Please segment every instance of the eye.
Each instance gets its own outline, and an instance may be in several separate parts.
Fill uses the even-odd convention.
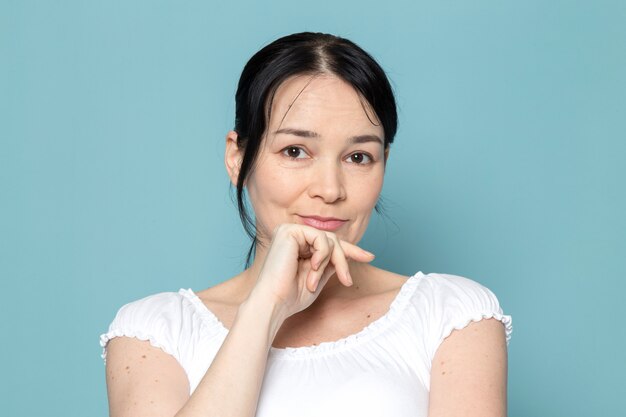
[[[300,156],[307,153],[301,148],[296,146],[290,146],[284,149],[283,148],[282,154],[290,158],[291,159],[304,159]]]
[[[365,153],[360,152],[352,154],[347,158],[350,163],[361,164],[368,164],[372,162],[372,160],[371,156]]]

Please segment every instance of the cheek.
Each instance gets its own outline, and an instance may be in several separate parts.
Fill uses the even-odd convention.
[[[302,184],[302,181],[298,181],[296,176],[282,174],[280,169],[264,169],[264,166],[258,166],[256,171],[248,183],[248,191],[252,205],[257,217],[266,217],[264,213],[271,213],[278,214],[275,209],[283,207],[288,207],[297,194],[299,188],[298,184]]]
[[[355,244],[359,242],[365,233],[368,225],[381,192],[383,183],[382,175],[378,176],[373,176],[363,181],[359,181],[353,188],[354,196],[352,200],[357,213],[356,220],[351,227],[349,233],[348,240]]]
[[[377,202],[382,190],[383,182],[383,176],[382,175],[375,175],[371,176],[366,180],[356,181],[352,188],[353,192],[353,200],[358,202],[359,207],[365,210],[372,210]]]

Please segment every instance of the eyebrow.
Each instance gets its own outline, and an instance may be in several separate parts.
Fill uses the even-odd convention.
[[[305,138],[319,138],[322,136],[316,132],[312,131],[299,129],[289,128],[282,128],[274,132],[274,134],[287,134]],[[349,138],[349,142],[354,144],[358,144],[370,142],[377,142],[384,146],[383,140],[376,135],[370,134],[365,135],[360,135],[354,136]]]

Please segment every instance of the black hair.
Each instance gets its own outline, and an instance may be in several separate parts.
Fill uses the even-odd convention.
[[[237,206],[244,229],[252,241],[246,260],[246,269],[250,264],[250,260],[258,242],[257,235],[258,229],[247,209],[244,198],[244,185],[247,178],[253,171],[262,139],[270,119],[273,97],[280,84],[291,76],[303,74],[328,74],[336,76],[351,85],[369,104],[383,127],[385,150],[393,142],[398,123],[395,99],[391,86],[384,71],[372,56],[350,40],[333,35],[321,33],[303,32],[282,37],[264,47],[252,56],[245,66],[240,77],[236,94],[235,126],[234,130],[238,135],[237,146],[244,151],[236,187]],[[375,210],[380,213],[378,203]]]

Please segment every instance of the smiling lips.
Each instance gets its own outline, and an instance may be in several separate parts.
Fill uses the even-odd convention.
[[[317,216],[300,216],[305,224],[320,230],[329,231],[334,231],[340,228],[348,220],[344,220],[335,218],[328,218]]]

